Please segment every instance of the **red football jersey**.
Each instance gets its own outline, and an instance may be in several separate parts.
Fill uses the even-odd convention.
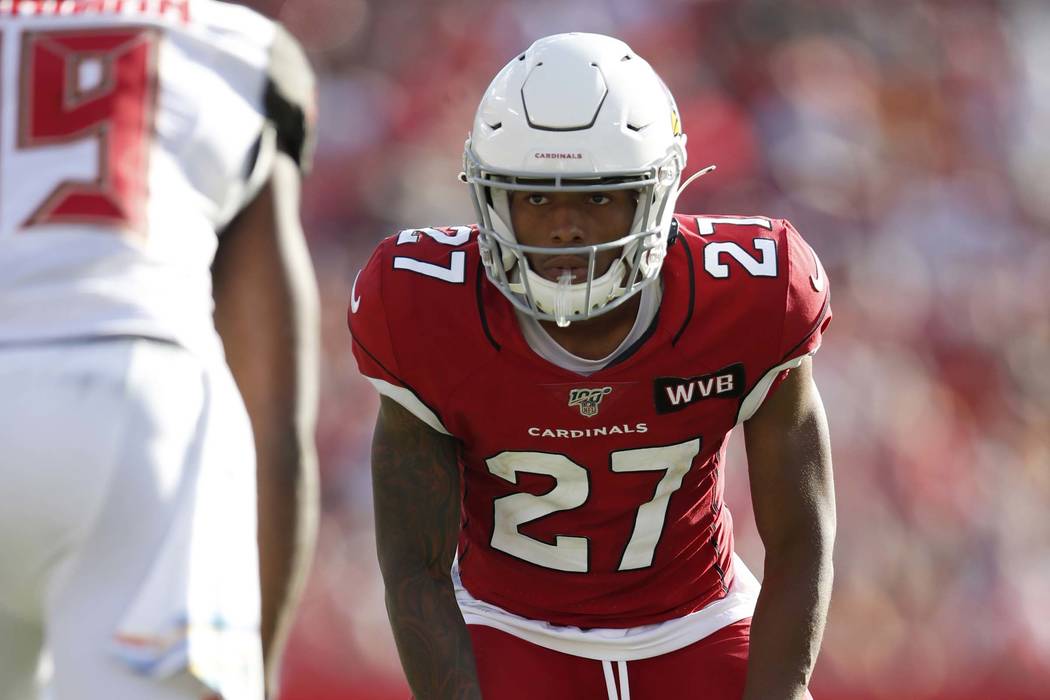
[[[436,428],[458,438],[464,489],[459,561],[462,583],[473,596],[528,618],[581,627],[636,627],[691,613],[724,596],[732,578],[732,519],[723,504],[725,447],[732,428],[752,413],[784,367],[817,349],[830,318],[828,285],[817,257],[788,222],[761,218],[676,216],[677,228],[661,272],[663,294],[659,312],[645,336],[612,364],[586,378],[542,359],[526,343],[511,305],[485,276],[472,227],[408,230],[383,241],[354,283],[349,319],[359,369],[378,387]]]

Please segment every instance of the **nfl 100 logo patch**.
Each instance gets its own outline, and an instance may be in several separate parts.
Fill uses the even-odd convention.
[[[570,389],[568,403],[568,407],[578,406],[581,414],[582,415],[589,418],[598,414],[600,401],[613,390],[611,386],[596,388],[578,388]]]

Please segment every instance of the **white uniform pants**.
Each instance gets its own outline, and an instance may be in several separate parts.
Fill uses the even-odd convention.
[[[47,700],[195,700],[221,691],[225,700],[259,700],[262,696],[261,651],[258,636],[259,600],[256,543],[254,452],[249,422],[229,372],[221,362],[204,361],[174,345],[143,339],[101,339],[88,342],[0,348],[0,697],[9,700],[41,698],[38,677],[45,683]]]

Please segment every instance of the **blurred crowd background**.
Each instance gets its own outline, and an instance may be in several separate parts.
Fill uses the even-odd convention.
[[[1050,155],[1050,2],[1027,1],[721,0],[258,0],[248,3],[283,22],[304,44],[319,74],[320,134],[314,171],[305,185],[304,220],[320,278],[325,313],[323,402],[319,432],[324,509],[317,557],[285,664],[283,700],[380,700],[408,698],[386,620],[373,540],[367,453],[378,397],[356,373],[344,321],[350,283],[378,239],[404,228],[473,222],[465,188],[457,181],[463,144],[480,94],[502,65],[540,36],[573,29],[618,35],[650,61],[676,95],[689,141],[690,171],[715,162],[719,170],[690,186],[680,201],[679,212],[788,217],[819,252],[832,282],[835,319],[814,364],[832,427],[839,513],[835,592],[825,639],[812,687],[818,700],[997,700],[1045,698],[1050,682]],[[738,444],[728,475],[741,554],[759,572],[763,551],[750,517],[746,472]]]

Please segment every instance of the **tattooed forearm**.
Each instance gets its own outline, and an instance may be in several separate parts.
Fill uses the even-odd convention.
[[[387,610],[405,674],[417,700],[481,698],[469,634],[455,600],[450,571],[457,544],[460,524],[460,480],[455,439],[435,432],[392,401],[383,398],[372,446],[372,467],[378,555],[385,585]]]

